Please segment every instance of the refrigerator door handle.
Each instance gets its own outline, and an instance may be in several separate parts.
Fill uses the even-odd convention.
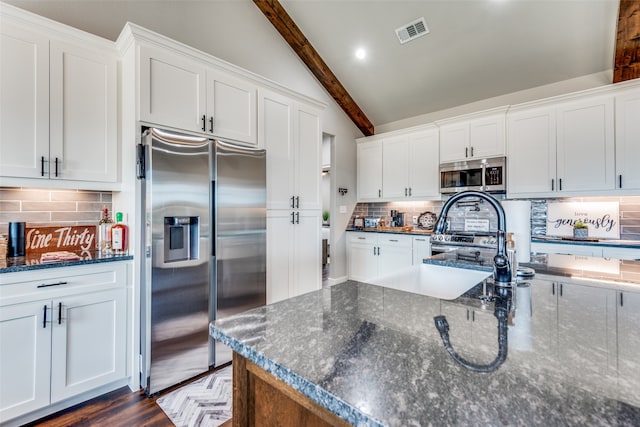
[[[141,144],[137,144],[137,157],[136,161],[137,171],[137,179],[146,179],[146,150],[145,145]]]
[[[212,179],[211,184],[211,202],[210,209],[211,213],[210,232],[211,236],[210,240],[211,248],[211,256],[216,258],[216,244],[217,238],[216,215],[216,181]]]

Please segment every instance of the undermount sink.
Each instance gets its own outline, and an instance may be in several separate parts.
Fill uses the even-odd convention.
[[[459,268],[429,264],[421,264],[391,275],[376,278],[370,281],[372,284],[394,289],[428,296],[448,300],[456,299],[464,293],[479,283],[492,276],[491,272]]]

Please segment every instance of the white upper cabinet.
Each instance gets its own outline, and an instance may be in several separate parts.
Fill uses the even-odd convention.
[[[0,22],[0,173],[4,176],[32,178],[41,178],[42,158],[48,161],[49,155],[49,39],[44,35],[21,26],[11,24],[2,16]]]
[[[256,119],[257,109],[257,90],[256,86],[246,81],[235,79],[215,71],[207,70],[207,130],[220,138],[241,141],[251,145],[257,145],[257,123]]]
[[[118,176],[117,59],[115,48],[109,42],[78,31],[60,30],[57,25],[25,12],[3,7],[0,25],[0,82],[0,165],[2,184],[14,186],[34,186],[34,178],[39,180],[36,185],[51,186],[53,181],[59,181],[55,186],[68,186],[98,189],[117,189]]]
[[[632,89],[625,93],[615,97],[615,135],[616,165],[616,188],[622,191],[629,190],[636,190],[640,189],[640,167],[638,167],[638,160],[640,157],[640,89]]]
[[[614,120],[613,97],[609,96],[587,99],[562,105],[557,108],[557,162],[558,192],[580,192],[598,190],[614,190],[615,163],[614,154],[615,150],[614,141]]]
[[[118,143],[117,138],[117,61],[114,55],[79,47],[72,44],[52,41],[50,53],[50,176],[62,179],[113,182],[117,180]]]
[[[206,67],[201,63],[184,55],[176,54],[164,49],[147,46],[140,46],[139,64],[140,68],[139,119],[142,121],[183,130],[202,133],[206,131],[207,127],[205,87],[206,83]]]
[[[470,160],[501,156],[505,156],[505,110],[501,109],[500,113],[489,114],[485,117],[467,118],[457,118],[450,121],[443,121],[440,125],[440,163]]]
[[[409,132],[380,137],[379,135],[373,140],[364,139],[358,143],[357,152],[357,161],[358,169],[357,180],[359,201],[390,201],[432,199],[440,197],[439,190],[438,169],[439,165],[438,148],[438,129],[434,127],[421,130],[413,130]]]
[[[509,113],[508,124],[507,187],[509,195],[550,193],[555,187],[556,171],[556,121],[555,110],[550,107]]]
[[[321,131],[320,112],[314,108],[295,101],[283,95],[262,89],[259,98],[259,142],[267,149],[267,209],[321,209],[320,181],[321,177]]]
[[[507,188],[510,197],[559,197],[611,191],[614,187],[614,116],[612,95],[611,96],[585,97],[569,102],[549,104],[532,108],[517,109],[509,113],[508,126],[508,175]]]
[[[365,142],[358,143],[357,148],[357,195],[358,201],[380,201],[382,197],[382,193],[383,177],[382,173],[383,161],[383,151],[382,140],[374,140]]]
[[[233,77],[228,73],[215,69],[203,61],[188,55],[152,46],[142,45],[140,49],[139,65],[140,69],[140,107],[139,116],[141,121],[172,128],[189,131],[257,146],[257,86],[248,80]]]

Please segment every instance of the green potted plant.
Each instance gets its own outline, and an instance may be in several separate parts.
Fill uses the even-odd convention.
[[[583,239],[588,237],[588,226],[584,224],[581,220],[579,220],[574,224],[573,229],[573,237],[576,239]]]
[[[325,210],[322,214],[323,223],[328,224],[329,215],[329,211]]]

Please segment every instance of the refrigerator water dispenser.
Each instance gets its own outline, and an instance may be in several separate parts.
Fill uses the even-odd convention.
[[[164,263],[189,260],[197,260],[199,256],[198,244],[199,228],[199,217],[195,216],[175,216],[173,217],[164,217]]]

